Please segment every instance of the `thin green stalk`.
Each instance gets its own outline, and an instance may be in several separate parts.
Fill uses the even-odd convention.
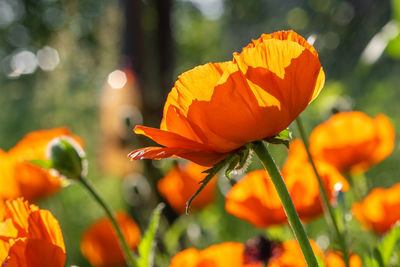
[[[125,259],[129,267],[135,267],[137,266],[136,261],[128,245],[116,220],[111,209],[108,205],[86,178],[81,176],[78,180],[80,181],[82,185],[86,188],[93,197],[103,209],[106,214],[110,220],[118,236],[119,241],[124,254]]]
[[[309,145],[308,141],[300,116],[296,118],[297,126],[299,130],[301,138],[302,138],[308,157],[313,169],[318,181],[321,196],[324,210],[331,225],[334,229],[339,245],[340,245],[346,267],[349,267],[349,258],[347,246],[343,236],[339,229],[334,213],[329,201],[328,196],[320,176],[317,170],[314,162],[310,152],[309,151]]]
[[[352,190],[354,195],[355,201],[361,201],[362,199],[362,194],[357,184],[355,183],[354,178],[352,175],[349,174],[345,175],[345,176],[350,185],[350,187]]]
[[[347,173],[345,176],[350,184],[351,188],[353,191],[355,196],[355,200],[357,201],[361,201],[366,193],[369,187],[367,183],[367,180],[364,173],[359,173],[361,174],[354,175],[350,173]]]
[[[282,203],[290,225],[293,232],[300,246],[307,264],[310,267],[318,266],[317,261],[310,244],[309,240],[301,222],[295,208],[291,198],[284,182],[278,169],[267,148],[262,141],[256,141],[250,144],[252,148],[261,161],[263,165],[267,171],[277,191]]]

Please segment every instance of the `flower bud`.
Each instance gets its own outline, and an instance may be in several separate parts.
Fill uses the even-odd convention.
[[[47,157],[51,162],[51,168],[57,171],[68,178],[73,179],[77,179],[85,175],[86,175],[87,166],[87,162],[85,158],[85,152],[75,140],[65,137],[56,138],[49,142],[47,149]]]

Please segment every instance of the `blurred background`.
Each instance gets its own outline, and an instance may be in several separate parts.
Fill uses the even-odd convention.
[[[127,0],[123,1],[103,0],[0,0],[0,148],[9,150],[27,133],[33,130],[67,126],[84,140],[89,162],[89,177],[115,209],[128,209],[143,231],[147,226],[149,213],[161,199],[155,188],[156,182],[171,165],[171,161],[155,162],[130,162],[126,156],[129,151],[150,143],[131,132],[135,124],[158,127],[161,120],[163,104],[178,75],[200,64],[231,60],[233,51],[238,51],[263,33],[292,29],[303,36],[316,47],[327,77],[326,86],[318,99],[302,114],[308,131],[329,117],[333,112],[345,110],[361,110],[372,116],[381,113],[386,114],[399,132],[400,110],[400,1],[360,0],[309,0],[305,1],[241,0]],[[249,224],[225,213],[223,195],[229,183],[221,181],[216,203],[200,212],[180,217],[167,206],[160,230],[156,266],[166,266],[171,256],[181,249],[193,246],[200,248],[224,241],[243,241],[267,230],[254,228]],[[81,187],[73,184],[56,195],[41,201],[40,206],[51,210],[61,224],[67,248],[67,265],[90,266],[79,251],[80,236],[87,225],[102,216],[102,212]],[[389,186],[399,179],[398,165],[399,145],[397,140],[395,150],[391,156],[367,173],[371,186]],[[289,236],[289,229],[283,228],[268,230],[270,236]],[[322,218],[309,226],[312,236],[318,236]],[[284,149],[277,148],[275,152],[280,164],[285,158]]]

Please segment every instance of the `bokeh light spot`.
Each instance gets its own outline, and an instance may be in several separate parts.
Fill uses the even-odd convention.
[[[127,82],[127,78],[126,73],[120,70],[115,70],[108,75],[107,83],[114,89],[120,89],[124,87]]]
[[[299,8],[293,8],[295,9],[291,9],[287,14],[287,24],[292,28],[296,30],[301,30],[306,28],[309,22],[309,20],[307,14],[303,9]]]
[[[17,77],[21,75],[22,74],[29,74],[34,73],[37,67],[37,63],[35,54],[30,51],[26,50],[22,50],[12,56],[10,64],[12,72],[7,76],[12,77]]]
[[[9,28],[9,30],[7,36],[7,41],[11,44],[16,47],[22,47],[26,46],[31,39],[29,31],[26,27],[20,24],[16,24]]]
[[[12,22],[13,22],[15,18],[15,14],[10,4],[9,4],[5,1],[0,1],[0,27],[3,27],[8,25]]]
[[[55,69],[59,63],[60,61],[59,55],[56,49],[52,48],[48,46],[45,46],[37,52],[37,60],[38,64],[42,70],[47,71],[51,71]]]

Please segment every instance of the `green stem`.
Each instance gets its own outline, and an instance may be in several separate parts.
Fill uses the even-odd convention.
[[[340,245],[346,267],[349,267],[349,257],[346,243],[342,234],[339,229],[334,213],[329,201],[327,193],[324,186],[321,178],[318,172],[310,152],[309,149],[309,145],[308,141],[300,116],[296,118],[297,126],[299,130],[300,134],[306,150],[308,157],[318,181],[321,196],[324,209],[331,226],[333,226],[339,245]]]
[[[355,175],[349,173],[345,176],[350,184],[351,188],[353,191],[355,196],[355,200],[357,201],[361,201],[366,193],[369,186],[367,185],[367,181],[365,176],[364,173],[359,174]]]
[[[131,251],[126,241],[111,209],[108,205],[86,178],[81,176],[78,180],[80,181],[82,185],[86,188],[93,197],[103,209],[106,214],[110,220],[118,236],[119,241],[124,254],[125,259],[129,267],[136,267],[137,265],[134,256]]]
[[[362,199],[362,194],[357,184],[355,183],[354,178],[352,175],[349,174],[345,175],[345,176],[350,185],[350,187],[353,192],[354,197],[355,201],[361,201]]]
[[[256,141],[252,143],[251,142],[251,146],[267,171],[277,191],[282,203],[290,225],[293,232],[300,246],[307,264],[307,265],[311,267],[318,266],[317,261],[310,244],[309,240],[301,222],[295,208],[291,198],[285,184],[279,171],[274,161],[269,153],[267,148],[262,141]]]

